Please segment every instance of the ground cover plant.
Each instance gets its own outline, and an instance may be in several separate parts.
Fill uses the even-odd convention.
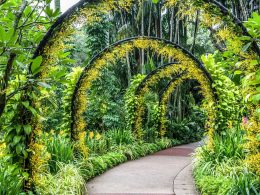
[[[63,9],[64,2],[59,0],[0,0],[0,194],[87,194],[86,181],[119,164],[145,156],[176,145],[205,140],[205,145],[198,149],[194,155],[194,177],[198,190],[203,194],[260,194],[260,152],[260,73],[259,69],[260,59],[259,39],[260,33],[260,9],[258,0],[246,1],[224,0],[220,1],[202,0],[141,0],[81,1],[65,13]]]

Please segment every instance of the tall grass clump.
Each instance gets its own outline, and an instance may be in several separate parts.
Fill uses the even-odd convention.
[[[54,175],[48,172],[42,175],[41,182],[36,186],[36,190],[38,194],[47,195],[51,194],[60,195],[69,195],[76,194],[80,195],[85,193],[86,192],[85,181],[82,176],[79,168],[73,164],[56,163],[58,167],[59,165],[59,171],[55,174]]]
[[[57,173],[59,169],[57,162],[67,163],[71,163],[72,162],[74,158],[73,153],[73,144],[66,136],[58,135],[53,135],[52,137],[47,139],[48,144],[46,142],[47,150],[51,155],[51,158],[48,163],[49,164],[50,172],[53,173]]]
[[[134,143],[135,140],[133,134],[130,130],[122,129],[114,129],[107,131],[105,134],[106,137],[112,144],[117,145],[131,144]]]

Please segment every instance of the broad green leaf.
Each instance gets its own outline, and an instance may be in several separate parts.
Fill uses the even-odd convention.
[[[26,101],[21,103],[27,108],[29,107],[29,101]]]
[[[51,18],[53,15],[53,11],[50,7],[46,7],[45,12],[47,16]]]
[[[17,133],[20,133],[21,129],[21,125],[16,125],[16,127],[15,128]]]
[[[29,179],[29,174],[27,172],[23,172],[22,174],[26,181],[27,180]],[[28,157],[28,153],[25,151],[27,154]],[[23,153],[24,153],[24,152],[23,151]]]
[[[42,60],[42,56],[40,56],[36,57],[33,61],[31,66],[31,70],[32,74],[36,74],[39,73],[41,64],[43,59]]]
[[[14,33],[14,29],[13,28],[11,29],[10,30],[6,32],[6,42],[9,42],[11,39]]]
[[[6,42],[6,33],[2,26],[0,26],[0,41],[2,42]]]
[[[259,81],[260,81],[260,71],[259,69],[256,73],[256,80]]]
[[[22,150],[23,149],[21,145],[20,144],[16,146],[16,152],[17,154],[21,154]]]
[[[15,136],[13,140],[13,144],[15,144],[15,145],[20,142],[20,141],[22,137],[20,136]]]
[[[237,70],[233,73],[236,75],[238,75],[242,74],[242,71],[238,70]]]
[[[24,150],[22,152],[24,156],[24,158],[27,158],[28,156],[28,152]]]
[[[252,96],[252,101],[254,101],[254,103],[258,103],[256,102],[260,101],[260,94],[255,94],[257,95]]]
[[[250,63],[250,65],[254,66],[258,64],[259,64],[257,60],[252,60]]]
[[[29,125],[24,125],[23,127],[24,131],[27,135],[31,135],[30,134],[32,131],[32,127]]]

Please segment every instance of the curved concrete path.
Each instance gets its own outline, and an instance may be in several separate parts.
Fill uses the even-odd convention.
[[[192,168],[191,163],[192,159],[190,155],[195,151],[193,150],[201,144],[199,142],[194,144],[182,145],[161,151],[149,156],[141,158],[137,160],[127,162],[116,167],[95,178],[87,183],[87,187],[89,195],[107,195],[132,194],[149,195],[153,194],[160,195],[197,195],[197,194],[192,176]]]

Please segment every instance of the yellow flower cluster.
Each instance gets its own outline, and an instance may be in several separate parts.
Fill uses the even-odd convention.
[[[250,155],[246,158],[245,162],[249,167],[252,170],[259,176],[260,176],[260,154],[259,152],[256,154]]]
[[[30,149],[32,150],[32,155],[30,160],[32,168],[32,180],[36,185],[41,182],[41,177],[43,176],[42,174],[47,171],[47,164],[51,157],[51,153],[50,155],[47,151],[47,147],[40,143],[34,143],[30,145]]]
[[[100,140],[102,136],[98,133],[97,132],[95,136],[95,134],[93,131],[89,132],[89,137],[88,135],[89,139],[91,139],[95,138],[96,140]]]
[[[5,152],[6,148],[6,144],[4,143],[0,143],[0,158],[6,155],[6,150]]]
[[[225,41],[229,38],[230,38],[231,33],[233,33],[228,29],[230,28],[225,27],[221,29],[215,34],[221,39],[219,40]]]
[[[256,116],[253,116],[244,126],[244,127],[247,132],[247,133],[246,137],[247,141],[244,145],[248,152],[249,150],[249,154],[247,157],[245,161],[253,171],[260,175],[260,151],[259,153],[260,143],[258,139],[257,141],[257,135],[259,135],[260,133],[260,123]]]
[[[86,143],[86,132],[79,132],[78,137],[78,139],[75,144],[75,148],[83,157],[83,158],[87,159],[89,155],[89,150],[86,146],[85,141]]]

